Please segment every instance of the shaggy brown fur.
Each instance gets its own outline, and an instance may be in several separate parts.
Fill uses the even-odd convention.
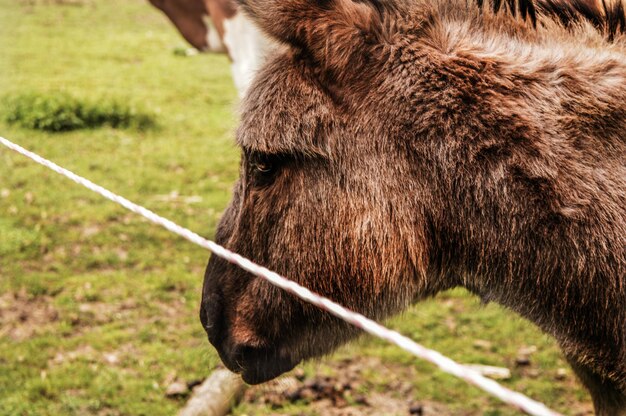
[[[617,34],[626,32],[626,14],[624,8],[624,4],[620,1],[612,3],[608,3],[604,0],[600,3],[596,0],[540,0],[539,5],[540,9],[545,13],[557,17],[565,27],[569,27],[573,24],[578,23],[583,19],[587,20],[597,29],[603,32],[609,41],[612,41]]]
[[[243,0],[242,4],[264,30],[292,48],[274,57],[259,75],[244,105],[238,140],[243,152],[240,180],[216,234],[219,243],[355,310],[379,320],[398,312],[413,302],[459,285],[486,299],[507,306],[554,336],[591,394],[599,415],[626,414],[626,43],[623,7],[611,5],[581,12],[589,0],[560,1],[546,0],[537,7],[526,1],[479,7],[460,0],[373,1],[329,0]],[[210,338],[228,367],[243,374],[245,381],[256,383],[271,379],[309,357],[323,355],[356,335],[357,330],[217,258],[211,258],[206,272],[201,318]]]

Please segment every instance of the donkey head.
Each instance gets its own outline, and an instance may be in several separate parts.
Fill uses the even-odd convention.
[[[189,44],[200,51],[221,52],[226,52],[226,49],[220,38],[224,35],[223,19],[232,17],[236,12],[236,5],[233,0],[149,0],[152,5],[162,11],[172,22],[176,28]]]
[[[390,51],[381,44],[398,10],[376,8],[373,4],[349,0],[315,1],[276,1],[248,1],[242,4],[262,28],[278,40],[291,46],[287,52],[277,56],[260,72],[244,105],[237,139],[242,151],[239,182],[235,185],[234,196],[217,229],[216,242],[354,310],[379,319],[398,311],[416,298],[442,290],[442,283],[425,281],[423,202],[430,196],[411,181],[422,169],[412,158],[409,120],[414,116],[403,111],[398,101],[385,98],[411,80],[402,68],[390,75],[385,67]],[[225,364],[232,370],[242,373],[245,381],[258,384],[289,370],[302,359],[323,354],[355,335],[355,331],[344,323],[222,260],[212,256],[205,275],[201,320]]]
[[[204,0],[149,0],[151,4],[165,13],[186,40],[195,48],[202,51],[209,47],[209,41],[208,33],[209,29],[206,24],[204,19],[207,15],[207,11]]]
[[[454,286],[463,286],[485,299],[501,302],[554,335],[593,396],[598,414],[622,414],[626,407],[624,250],[624,163],[626,75],[625,43],[626,13],[622,5],[600,8],[559,6],[551,0],[514,0],[475,1],[477,8],[463,0],[240,0],[244,9],[264,31],[289,47],[274,57],[258,75],[244,103],[237,141],[242,150],[240,179],[215,236],[222,245],[356,311],[379,320],[417,300]],[[357,332],[333,317],[215,257],[209,261],[204,282],[201,320],[224,363],[250,383],[264,382],[288,370],[303,359],[327,353]],[[485,2],[497,10],[506,3],[508,16],[485,12]],[[571,0],[582,6],[592,0]]]

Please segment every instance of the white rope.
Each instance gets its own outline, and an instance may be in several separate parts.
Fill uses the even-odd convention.
[[[238,266],[256,276],[260,277],[310,303],[332,314],[372,335],[385,340],[418,357],[434,364],[442,370],[478,387],[506,403],[534,416],[559,416],[559,414],[549,409],[545,405],[504,387],[492,380],[444,356],[438,352],[424,347],[395,331],[389,329],[376,322],[349,310],[325,297],[315,294],[306,288],[244,258],[205,238],[162,217],[147,209],[111,192],[106,189],[43,158],[0,136],[0,143],[9,148],[60,174],[141,216],[194,243],[209,250],[219,257]]]

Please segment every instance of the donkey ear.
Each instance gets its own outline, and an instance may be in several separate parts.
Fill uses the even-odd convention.
[[[382,11],[378,0],[237,0],[243,8],[265,32],[282,42],[300,49],[309,54],[320,64],[327,69],[337,69],[358,63],[357,51],[364,55],[364,46],[373,44],[382,27]]]

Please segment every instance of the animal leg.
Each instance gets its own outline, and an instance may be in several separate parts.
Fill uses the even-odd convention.
[[[574,360],[576,359],[568,358],[570,365],[583,384],[589,391],[591,395],[595,410],[597,416],[626,416],[626,393],[622,390],[613,382],[599,375],[589,367]]]

